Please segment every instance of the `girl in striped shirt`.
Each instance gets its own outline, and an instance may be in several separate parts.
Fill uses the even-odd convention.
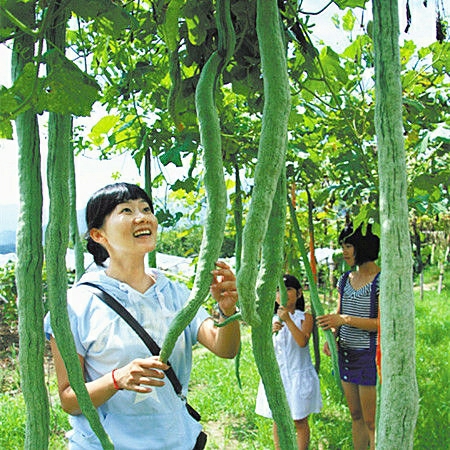
[[[344,228],[339,237],[339,241],[342,246],[344,259],[354,270],[343,274],[338,281],[339,301],[337,313],[324,315],[317,318],[318,325],[325,330],[334,328],[338,343],[339,365],[344,392],[352,418],[352,433],[354,449],[359,450],[375,449],[375,430],[376,386],[377,374],[375,361],[378,323],[378,280],[380,269],[375,262],[378,258],[379,250],[379,238],[373,234],[369,223],[364,235],[361,224],[355,231],[350,223]],[[324,350],[326,354],[331,355],[326,343]]]

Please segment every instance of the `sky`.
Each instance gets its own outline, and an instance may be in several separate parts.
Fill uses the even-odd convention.
[[[114,181],[112,177],[112,173],[121,173],[120,181],[139,182],[143,184],[143,180],[133,160],[130,155],[117,156],[108,161],[99,161],[93,154],[92,157],[80,156],[76,158],[77,209],[82,209],[93,192],[105,185]],[[400,27],[401,33],[400,40],[411,39],[420,47],[428,45],[435,41],[435,17],[434,2],[428,2],[429,6],[425,8],[422,0],[414,0],[410,2],[412,13],[412,22],[409,33],[406,35],[403,31],[406,25],[405,0],[399,0]],[[19,204],[19,193],[17,163],[17,142],[5,140],[0,139],[0,205]],[[337,7],[326,11],[319,22],[315,16],[312,21],[317,23],[314,29],[314,35],[321,39],[334,49],[338,49],[345,45],[345,39],[330,22],[329,18],[338,11]],[[10,52],[5,46],[0,44],[0,85],[11,87],[10,68]],[[46,185],[45,166],[47,141],[45,134],[45,123],[42,123],[41,151],[42,165],[42,173],[44,185],[44,206],[46,202]],[[302,10],[311,12],[316,11],[329,2],[322,0],[305,0],[302,4]],[[85,123],[88,131],[103,114],[98,107],[90,117],[79,119],[79,123]],[[368,21],[371,15],[370,11],[364,11],[364,25]],[[356,17],[361,18],[361,9]]]

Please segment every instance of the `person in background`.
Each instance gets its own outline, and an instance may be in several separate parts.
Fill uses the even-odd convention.
[[[338,280],[339,300],[337,313],[317,317],[317,324],[325,330],[333,329],[338,343],[338,348],[340,375],[352,420],[352,433],[354,449],[359,450],[375,449],[375,426],[377,373],[375,357],[376,353],[378,322],[378,298],[379,290],[377,280],[381,269],[375,262],[378,258],[380,245],[378,237],[372,233],[370,223],[364,235],[361,224],[355,231],[351,223],[340,232],[339,242],[342,246],[344,260],[351,267],[356,269],[342,275]],[[326,354],[331,355],[327,342],[324,348]]]
[[[117,450],[163,450],[172,449],[189,450],[203,448],[205,444],[198,440],[201,435],[201,425],[188,412],[183,399],[176,395],[173,387],[165,375],[168,365],[153,356],[132,328],[115,312],[91,292],[88,287],[78,284],[68,291],[68,309],[71,328],[89,394],[107,433]],[[145,269],[145,256],[156,248],[157,240],[157,222],[150,199],[141,187],[126,183],[116,183],[105,187],[94,193],[87,205],[86,216],[88,230],[87,247],[98,265],[103,265],[109,257],[109,264],[100,271],[86,273],[79,282],[88,281],[100,286],[121,303],[149,333],[160,347],[163,342],[171,322],[188,298],[189,292],[185,286],[170,280],[156,269]],[[195,317],[177,340],[170,362],[186,395],[192,364],[192,347],[197,341],[220,357],[233,358],[237,353],[240,343],[239,325],[237,321],[220,328],[216,326],[204,308],[200,308]],[[79,450],[102,449],[101,444],[81,411],[52,331],[51,319],[48,315],[45,320],[45,331],[50,340],[56,371],[61,405],[70,416],[69,448]],[[235,276],[226,263],[217,262],[217,267],[212,273],[211,294],[218,303],[221,321],[236,312],[237,294]]]
[[[277,294],[275,308],[276,314],[272,323],[273,341],[275,352],[292,417],[296,428],[298,449],[304,450],[308,448],[310,437],[310,429],[307,417],[312,413],[317,413],[321,411],[322,403],[319,380],[316,372],[312,364],[308,342],[313,328],[313,318],[311,314],[305,312],[305,302],[300,283],[296,277],[287,274],[283,277],[287,292],[287,306],[281,306],[279,290]],[[256,413],[267,418],[273,418],[266,396],[262,382],[260,382],[256,402]],[[276,422],[273,422],[273,432],[275,449],[280,449]]]

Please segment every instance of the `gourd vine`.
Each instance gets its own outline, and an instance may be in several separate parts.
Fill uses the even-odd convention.
[[[258,262],[263,240],[267,230],[268,218],[268,213],[271,209],[277,182],[285,159],[286,145],[287,125],[290,108],[290,90],[287,71],[286,54],[279,15],[276,1],[257,1],[257,32],[260,50],[262,71],[264,84],[264,102],[262,124],[258,153],[258,161],[255,171],[253,194],[243,233],[243,240],[241,265],[237,278],[237,283],[242,319],[252,326],[257,326],[262,322],[257,312],[255,292],[258,270]]]
[[[66,298],[67,284],[67,276],[65,271],[61,271],[61,267],[65,267],[65,260],[68,243],[68,236],[70,211],[68,189],[70,153],[73,151],[71,146],[72,122],[69,114],[49,113],[49,142],[47,168],[47,173],[49,193],[49,221],[46,231],[45,250],[48,284],[48,300],[52,326],[57,343],[67,369],[70,384],[75,392],[82,411],[88,420],[93,430],[97,435],[104,449],[111,449],[113,446],[101,423],[97,412],[86,389],[84,377],[71,331],[66,301],[60,301]],[[68,11],[62,8],[55,10],[53,26],[49,27],[47,38],[55,48],[65,49],[65,27],[68,17]],[[49,67],[51,71],[55,53],[49,55]]]
[[[315,240],[313,220],[313,200],[308,186],[306,184],[305,189],[308,201],[308,222],[310,253],[311,268],[316,286],[318,280],[316,263],[315,252]],[[321,357],[318,327],[315,320],[317,313],[312,304],[312,310],[314,321],[312,333],[313,348],[315,361],[315,369],[318,374],[320,371],[320,367]],[[292,196],[291,201],[295,210],[295,188],[291,193]]]
[[[286,207],[283,200],[286,194],[285,170],[280,174],[272,207],[269,215],[268,228],[262,247],[262,253],[257,292],[258,303],[257,307],[261,323],[251,327],[252,346],[255,362],[259,372],[273,417],[277,425],[281,448],[288,450],[297,448],[296,436],[290,411],[272,341],[272,321],[275,293],[277,285],[284,294],[284,304],[287,299],[287,293],[282,279],[283,247],[286,216]]]
[[[233,42],[233,38],[223,37],[223,33],[234,33],[233,27],[228,26],[231,22],[229,0],[219,0],[217,4],[216,21],[219,33],[219,42],[220,50],[213,52],[203,68],[196,90],[195,98],[201,141],[203,147],[204,181],[207,199],[207,212],[196,275],[191,293],[185,306],[175,317],[171,325],[161,348],[160,357],[162,361],[167,361],[174,348],[177,338],[192,320],[200,307],[208,296],[212,277],[211,273],[219,256],[225,228],[227,205],[227,196],[223,170],[221,137],[219,120],[215,102],[215,93],[216,83],[222,69],[227,61],[223,58],[231,56],[235,48],[224,50],[223,46]]]
[[[18,141],[18,161],[20,204],[20,214],[17,227],[17,242],[16,251],[18,259],[15,273],[18,298],[19,335],[20,342],[19,353],[19,362],[22,393],[27,406],[25,434],[25,449],[48,448],[49,422],[49,409],[44,370],[44,357],[45,339],[42,327],[44,312],[42,300],[42,279],[43,251],[41,242],[42,230],[42,191],[40,145],[38,122],[36,112],[30,109],[19,114],[16,119],[16,129]],[[33,62],[34,39],[28,33],[16,36],[12,56],[12,80],[17,80],[23,72],[25,65]],[[30,27],[34,17],[34,2],[22,5],[24,15],[30,19]]]
[[[285,46],[277,2],[273,0],[257,0],[256,28],[261,58],[261,68],[264,84],[264,101],[262,126],[258,152],[258,160],[255,172],[253,194],[243,234],[243,247],[241,265],[237,278],[237,283],[242,317],[251,327],[254,358],[264,386],[269,405],[278,428],[281,449],[297,449],[294,427],[273,346],[271,325],[276,287],[281,273],[283,257],[282,253],[286,210],[284,199],[286,195],[285,166],[288,120],[291,102],[288,77]]]
[[[177,109],[177,101],[181,88],[181,72],[178,49],[177,48],[174,50],[169,52],[169,73],[171,81],[171,84],[167,101],[167,107],[170,114],[177,130],[182,131],[184,127],[179,117]]]

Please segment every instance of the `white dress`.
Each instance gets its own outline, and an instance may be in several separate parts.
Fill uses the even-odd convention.
[[[277,334],[273,334],[273,342],[276,356],[280,369],[281,376],[286,393],[289,406],[291,411],[291,415],[294,420],[302,419],[312,413],[319,413],[322,407],[322,403],[319,379],[313,366],[310,354],[309,345],[303,348],[297,344],[287,326],[285,325]],[[270,409],[262,382],[260,380],[256,402],[256,406],[255,410],[257,414],[268,418],[272,418],[272,413]],[[305,318],[305,313],[299,310],[295,310],[291,317],[298,328],[301,329],[301,325]]]

